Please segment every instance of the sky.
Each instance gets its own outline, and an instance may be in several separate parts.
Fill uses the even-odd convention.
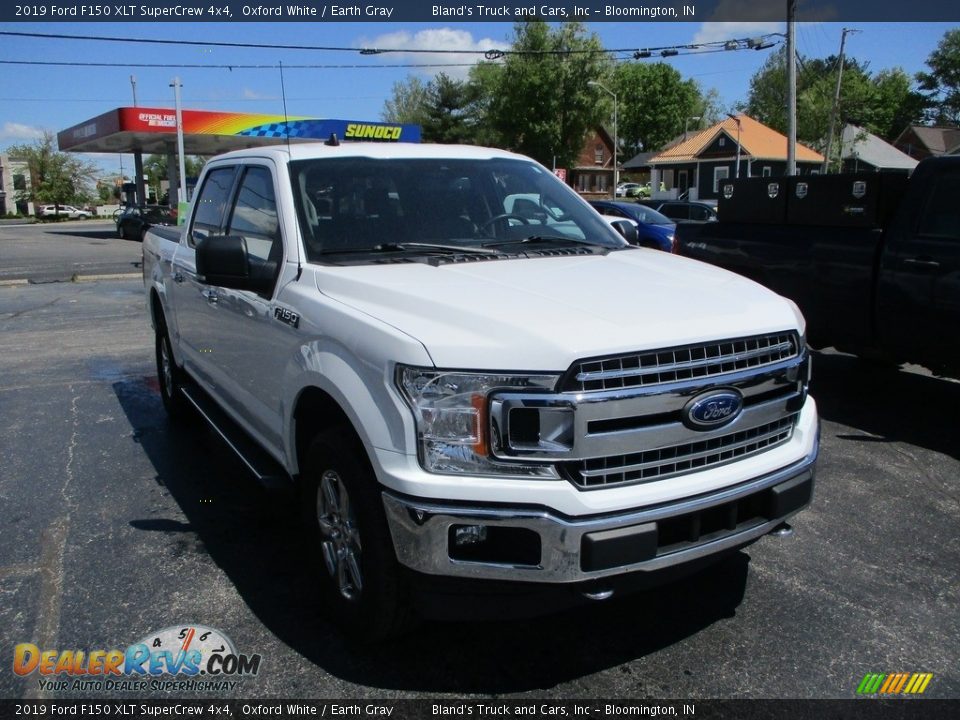
[[[394,83],[416,73],[427,79],[440,70],[454,76],[465,76],[468,67],[422,68],[386,67],[414,63],[469,63],[477,56],[404,54],[359,55],[359,48],[486,49],[508,47],[513,28],[510,23],[304,23],[0,23],[3,31],[115,37],[333,46],[356,49],[336,52],[156,45],[0,36],[0,61],[25,60],[72,63],[120,63],[120,67],[0,65],[0,151],[13,144],[33,141],[44,129],[57,132],[116,107],[134,105],[130,75],[135,76],[137,103],[146,107],[173,108],[173,76],[181,77],[183,108],[283,114],[279,73],[276,69],[172,68],[169,64],[239,65],[283,63],[288,114],[354,120],[378,120]],[[899,66],[911,75],[925,68],[926,59],[953,23],[849,23],[844,24],[861,31],[847,36],[846,54],[868,64],[872,72]],[[785,32],[785,23],[610,23],[587,23],[606,48],[642,48],[751,37],[771,32]],[[726,110],[747,99],[750,78],[775,48],[680,56],[664,59],[686,78],[694,78],[704,90],[717,89]],[[825,57],[838,52],[843,23],[797,23],[797,50],[804,57]],[[117,171],[122,161],[119,155],[90,155],[106,176]],[[297,64],[341,66],[295,70]],[[129,174],[133,157],[122,157],[123,169]]]

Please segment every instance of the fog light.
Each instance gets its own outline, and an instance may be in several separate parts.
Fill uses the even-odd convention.
[[[448,546],[449,557],[453,561],[515,566],[534,567],[538,566],[541,560],[541,539],[535,531],[524,528],[494,525],[449,525]]]
[[[487,540],[487,527],[483,525],[471,525],[467,526],[454,526],[454,543],[456,547],[465,547],[479,544]]]

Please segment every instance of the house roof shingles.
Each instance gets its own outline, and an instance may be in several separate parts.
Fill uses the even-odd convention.
[[[902,146],[904,136],[912,131],[914,135],[925,147],[928,152],[933,155],[941,155],[950,152],[951,148],[960,143],[960,128],[953,126],[934,126],[912,125],[905,128],[895,140],[894,145]]]
[[[913,170],[919,162],[876,136],[855,125],[849,124],[843,128],[841,138],[843,159],[857,159],[862,160],[878,168]]]
[[[740,140],[741,152],[744,159],[787,160],[787,137],[744,114],[737,116],[740,121]],[[737,121],[733,118],[728,118],[694,135],[687,140],[664,150],[650,159],[648,164],[675,164],[696,161],[703,150],[710,146],[719,135],[724,134],[736,142],[737,138]],[[823,156],[804,145],[796,143],[796,160],[804,162],[823,162]]]

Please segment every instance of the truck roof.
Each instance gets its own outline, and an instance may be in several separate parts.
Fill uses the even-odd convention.
[[[387,159],[404,158],[409,159],[432,158],[463,159],[479,159],[508,158],[530,160],[527,157],[499,149],[476,146],[443,144],[418,143],[354,142],[347,141],[334,146],[323,142],[295,143],[238,150],[216,156],[213,160],[270,157],[279,161],[334,157],[364,157],[376,159]]]

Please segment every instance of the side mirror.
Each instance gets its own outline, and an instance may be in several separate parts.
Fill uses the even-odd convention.
[[[214,236],[201,239],[196,247],[196,268],[203,281],[208,284],[237,289],[249,289],[249,266],[246,242],[242,236]]]
[[[623,219],[614,221],[611,224],[614,229],[631,245],[637,245],[639,241],[639,237],[636,225],[629,220]]]
[[[246,240],[240,236],[224,236],[212,235],[200,240],[196,247],[196,268],[202,282],[226,288],[251,291],[267,296],[271,294],[278,269],[278,262],[262,260],[248,255]]]

